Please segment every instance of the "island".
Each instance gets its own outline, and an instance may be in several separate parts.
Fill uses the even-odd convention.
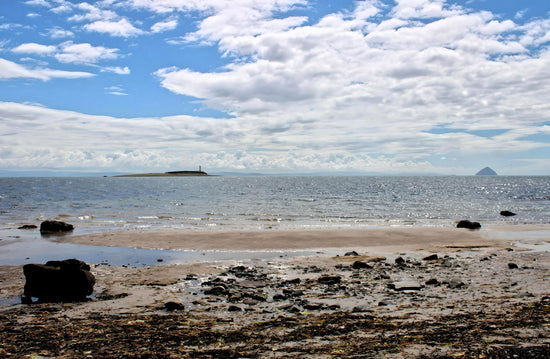
[[[485,167],[476,174],[476,176],[496,176],[497,174],[494,170],[489,167]]]
[[[189,176],[211,176],[199,168],[199,170],[197,171],[188,171],[190,170],[182,171],[172,171],[161,173],[151,173],[133,174],[119,175],[114,177],[166,177]]]

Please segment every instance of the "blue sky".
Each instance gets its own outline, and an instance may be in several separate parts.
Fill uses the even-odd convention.
[[[191,169],[202,165],[208,172],[227,171],[278,173],[337,172],[403,174],[471,174],[488,165],[501,174],[519,175],[526,174],[550,175],[550,1],[448,0],[368,0],[364,1],[252,0],[105,0],[101,1],[15,0],[0,2],[0,175],[27,171],[134,172]]]

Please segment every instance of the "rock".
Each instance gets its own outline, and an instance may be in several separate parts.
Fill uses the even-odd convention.
[[[281,286],[294,285],[302,283],[300,278],[293,278],[295,279],[286,280],[282,282],[281,281]]]
[[[508,217],[510,216],[514,216],[517,214],[510,211],[506,210],[505,211],[501,211],[500,214],[502,216]]]
[[[388,300],[382,300],[378,302],[378,306],[387,306],[393,304]]]
[[[437,254],[433,254],[423,258],[423,260],[428,261],[438,260],[438,256]]]
[[[414,290],[418,290],[422,289],[423,286],[418,282],[410,280],[405,280],[407,281],[401,281],[392,283],[388,285],[389,288],[397,291]]]
[[[184,310],[185,308],[184,304],[179,302],[171,301],[165,303],[165,306],[164,306],[167,311],[173,311]]]
[[[400,266],[404,266],[405,264],[405,259],[400,256],[395,259],[395,263]]]
[[[241,311],[242,311],[242,308],[238,306],[232,305],[228,307],[228,311],[232,312]]]
[[[371,312],[373,311],[371,307],[367,305],[357,305],[359,306],[355,306],[352,310],[352,313],[358,313]]]
[[[359,256],[359,254],[355,251],[352,251],[345,253],[344,257],[345,256]]]
[[[453,279],[446,281],[443,283],[447,284],[448,288],[453,289],[457,289],[467,286],[460,280],[456,279]]]
[[[210,295],[217,295],[215,296],[223,295],[227,295],[228,293],[228,289],[221,285],[218,285],[204,291],[205,294]]]
[[[45,264],[28,264],[23,266],[23,271],[26,279],[23,297],[29,298],[34,297],[38,298],[40,302],[56,302],[79,301],[85,300],[87,296],[93,294],[93,287],[95,283],[95,277],[90,272],[90,266],[82,261],[75,259],[69,259],[61,261],[50,261]]]
[[[517,269],[519,268],[517,264],[513,263],[508,263],[508,268],[511,269]]]
[[[264,287],[267,285],[266,283],[262,281],[252,280],[242,280],[237,283],[240,287],[247,288],[259,288]]]
[[[322,303],[309,303],[304,305],[304,309],[309,310],[322,310],[326,305]]]
[[[258,304],[258,301],[254,299],[250,298],[245,298],[243,301],[244,304],[251,305],[251,306],[254,305]]]
[[[436,286],[440,284],[438,280],[434,278],[431,279],[425,282],[425,285],[434,285]]]
[[[323,276],[319,278],[318,277],[318,282],[322,284],[332,285],[335,284],[339,284],[341,281],[341,277],[339,276]]]
[[[35,225],[24,225],[19,227],[18,228],[18,229],[22,229],[27,230],[31,229],[35,229],[39,228]]]
[[[291,297],[297,297],[305,295],[303,290],[294,290],[284,289],[283,292],[283,294],[286,298]]]
[[[481,224],[478,222],[472,222],[468,220],[463,220],[459,221],[456,227],[457,228],[464,228],[473,230],[482,228],[481,227]]]
[[[365,262],[361,261],[356,261],[352,264],[352,268],[355,269],[367,269],[374,268]]]
[[[41,234],[49,234],[58,233],[69,232],[74,230],[74,226],[65,222],[48,220],[43,222],[42,222],[40,226],[40,230]]]

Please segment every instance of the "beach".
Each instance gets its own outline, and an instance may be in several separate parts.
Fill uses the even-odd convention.
[[[161,358],[288,358],[383,357],[389,358],[486,357],[500,358],[509,355],[538,358],[550,356],[550,257],[547,250],[532,251],[515,245],[523,233],[546,231],[547,227],[513,226],[493,229],[495,234],[508,233],[508,238],[500,239],[486,231],[474,231],[445,227],[407,227],[346,230],[138,231],[112,232],[78,236],[61,236],[56,241],[103,246],[203,251],[203,259],[179,264],[163,264],[138,267],[91,263],[91,271],[96,277],[95,293],[88,301],[75,303],[50,303],[4,306],[0,314],[2,321],[0,352],[5,357],[33,356],[64,358],[156,357]],[[311,256],[284,255],[263,259],[211,261],[208,253],[237,250],[291,252],[305,249],[315,251]],[[2,297],[15,299],[23,292],[24,278],[20,266],[1,266]],[[550,240],[543,237],[536,242],[542,246]]]

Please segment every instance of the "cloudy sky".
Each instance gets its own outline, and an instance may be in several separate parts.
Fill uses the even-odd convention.
[[[399,174],[473,174],[488,165],[501,174],[522,175],[527,174],[550,175],[550,2],[546,0],[505,1],[485,0],[139,0],[70,1],[64,0],[0,0],[0,174],[24,171],[142,172],[194,169],[201,165],[207,172],[230,171],[275,173],[344,172]]]

